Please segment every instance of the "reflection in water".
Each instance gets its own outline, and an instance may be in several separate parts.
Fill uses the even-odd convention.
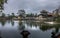
[[[19,23],[19,30],[24,30],[25,28],[25,24],[24,26],[23,22],[19,21],[18,25]]]
[[[5,25],[6,21],[7,20],[0,20],[0,22],[2,25],[3,27]]]
[[[25,23],[24,25],[25,21],[24,23],[20,21],[19,22],[19,30],[23,30],[21,32],[22,37],[24,38],[28,38],[28,35],[31,33],[29,31],[25,30]]]
[[[31,21],[29,22],[29,21],[18,21],[18,22],[12,21],[10,20],[10,21],[6,21],[6,20],[4,21],[4,20],[3,21],[0,21],[0,24],[2,24],[2,25],[0,25],[0,29],[3,33],[2,35],[7,38],[8,37],[8,38],[10,37],[13,38],[14,37],[14,38],[22,38],[22,36],[24,36],[23,38],[25,37],[28,38],[29,37],[29,38],[51,38],[51,36],[54,36],[55,34],[59,33],[60,26],[59,25],[49,25],[49,24],[45,24],[43,23],[41,24],[40,22],[33,22]],[[26,35],[26,36],[24,36],[24,34],[26,34],[26,30],[28,34]],[[29,36],[27,37],[27,35],[29,35],[30,34],[31,37],[30,37]],[[2,27],[4,25],[4,27]],[[54,32],[52,32],[54,30]],[[5,35],[6,33],[7,35]],[[23,35],[21,36],[21,34]],[[10,25],[10,24],[12,24]],[[53,34],[51,35],[51,34]],[[11,36],[11,35],[13,35]],[[42,36],[42,35],[44,35]],[[53,29],[54,28],[54,29]],[[23,32],[23,33],[22,33]],[[28,33],[29,32],[29,33]],[[30,33],[31,33],[31,34]],[[44,37],[43,37],[44,36]],[[52,38],[53,38],[53,37]]]
[[[59,28],[54,28],[56,29],[56,33],[60,32],[59,31]]]
[[[14,26],[14,21],[12,19],[11,22],[12,26]]]

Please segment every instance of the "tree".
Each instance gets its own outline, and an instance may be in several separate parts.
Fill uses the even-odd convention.
[[[31,17],[36,16],[32,13],[26,15],[27,17]]]
[[[0,12],[1,10],[1,13],[4,8],[4,3],[7,3],[7,0],[0,0]]]
[[[3,9],[4,11],[4,3],[7,3],[7,0],[0,0],[0,14],[1,16]]]
[[[5,15],[6,14],[2,13],[2,17],[5,17]]]
[[[12,17],[15,17],[15,15],[16,14],[12,13]]]
[[[19,16],[25,17],[25,10],[19,10],[18,12]]]
[[[10,14],[6,14],[9,16],[6,18],[11,19],[12,19],[12,16]]]

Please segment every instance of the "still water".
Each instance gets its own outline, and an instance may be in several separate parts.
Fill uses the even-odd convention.
[[[22,38],[21,32],[23,31],[21,30],[26,30],[30,32],[30,34],[28,38],[53,38],[51,36],[53,35],[51,33],[54,31],[59,32],[60,29],[59,28],[60,26],[56,25],[55,26],[53,25],[44,24],[39,22],[27,21],[3,21],[1,22],[0,23],[0,36],[3,38]]]

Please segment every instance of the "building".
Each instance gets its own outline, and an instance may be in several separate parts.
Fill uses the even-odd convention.
[[[57,8],[59,9],[55,9],[53,12],[53,15],[56,16],[60,16],[60,8]]]
[[[38,20],[46,20],[46,19],[45,15],[40,14],[35,18]]]

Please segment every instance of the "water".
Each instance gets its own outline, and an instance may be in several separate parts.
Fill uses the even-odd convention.
[[[2,21],[4,22],[0,22],[0,36],[3,38],[22,38],[21,32],[23,31],[21,30],[26,30],[30,32],[30,34],[28,38],[53,38],[51,36],[53,35],[51,33],[54,31],[59,32],[60,30],[58,25],[53,26],[55,25],[53,25],[43,24],[39,22],[27,21],[4,21],[6,22]],[[58,28],[57,29],[57,27],[58,27]]]

